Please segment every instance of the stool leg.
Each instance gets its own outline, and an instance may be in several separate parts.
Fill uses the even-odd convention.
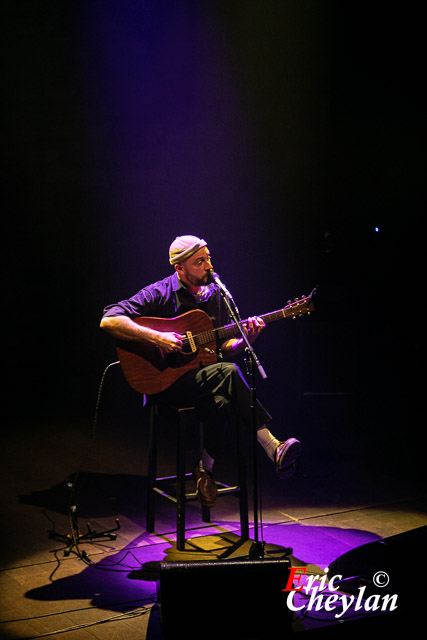
[[[154,532],[155,508],[155,496],[153,490],[155,484],[157,472],[157,407],[150,407],[149,424],[148,456],[147,501],[146,528],[148,532]]]
[[[186,500],[185,493],[185,483],[186,479],[185,474],[185,419],[183,410],[179,410],[178,421],[177,448],[177,534],[177,550],[181,551],[185,549],[185,504]]]
[[[241,536],[243,540],[249,540],[249,526],[248,503],[246,476],[246,470],[243,452],[244,432],[242,427],[239,423],[238,428],[238,441],[237,445],[238,463],[238,484],[240,488],[239,495],[240,518],[241,530]]]
[[[205,429],[204,424],[202,421],[199,423],[200,437],[200,458],[202,457],[205,446]],[[201,509],[202,515],[202,521],[208,523],[211,521],[210,516],[210,508],[202,505]]]

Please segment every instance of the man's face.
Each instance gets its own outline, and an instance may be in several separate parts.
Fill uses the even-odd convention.
[[[207,246],[203,247],[189,258],[182,263],[177,265],[177,270],[180,280],[185,284],[198,287],[206,285],[211,281],[210,271],[212,270],[211,258]]]

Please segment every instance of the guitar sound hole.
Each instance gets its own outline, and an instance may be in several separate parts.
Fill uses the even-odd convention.
[[[198,351],[192,352],[188,344],[187,348],[183,347],[182,352],[176,352],[169,354],[167,359],[168,361],[168,366],[172,368],[179,368],[184,366],[196,357]]]

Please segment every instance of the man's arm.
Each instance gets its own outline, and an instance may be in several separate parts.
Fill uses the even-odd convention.
[[[106,316],[101,319],[100,327],[105,330],[117,339],[136,341],[146,341],[158,346],[167,352],[176,351],[182,348],[182,335],[174,332],[161,332],[138,324],[127,316]]]

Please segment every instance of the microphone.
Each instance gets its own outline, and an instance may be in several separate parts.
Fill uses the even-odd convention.
[[[232,297],[230,293],[226,287],[221,281],[218,275],[212,270],[210,270],[212,281],[216,283],[228,297],[232,299]]]

